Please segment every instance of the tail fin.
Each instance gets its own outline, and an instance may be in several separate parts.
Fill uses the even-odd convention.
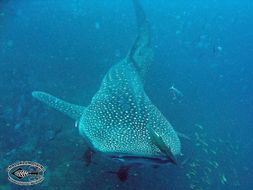
[[[133,0],[133,4],[135,11],[137,22],[138,29],[141,29],[142,28],[144,23],[147,22],[146,17],[146,15],[140,4],[139,0]]]
[[[132,47],[129,53],[128,58],[133,64],[138,72],[141,78],[144,80],[148,67],[149,67],[153,60],[153,51],[150,44],[151,39],[149,22],[147,21],[145,13],[142,8],[139,2],[139,0],[133,0],[133,3],[136,15],[137,21],[138,30],[138,34]]]
[[[33,91],[35,92],[32,92],[32,96],[51,107],[59,111],[72,118],[73,119],[78,120],[81,116],[82,115],[85,108],[85,107],[77,105],[72,104],[64,101],[53,96],[44,92],[37,91]]]

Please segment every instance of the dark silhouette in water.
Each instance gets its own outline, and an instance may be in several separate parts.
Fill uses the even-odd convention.
[[[107,173],[116,174],[119,180],[123,182],[125,182],[128,178],[129,174],[130,166],[122,166],[122,168],[121,166],[117,172],[110,171]]]
[[[87,167],[91,165],[90,164],[94,163],[92,160],[93,156],[95,153],[94,149],[93,151],[89,146],[88,148],[85,152],[83,156],[83,161],[84,159],[85,164]]]

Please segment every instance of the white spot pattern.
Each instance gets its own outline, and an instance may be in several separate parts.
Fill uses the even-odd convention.
[[[163,155],[157,147],[151,142],[148,130],[147,125],[152,126],[157,133],[162,137],[165,142],[171,149],[174,154],[179,154],[181,147],[179,139],[176,133],[170,124],[157,108],[152,103],[146,94],[143,88],[143,85],[139,76],[133,65],[125,60],[112,67],[103,79],[101,87],[97,93],[93,98],[91,104],[88,106],[80,120],[79,130],[81,134],[86,137],[93,147],[102,152],[109,153],[114,153],[138,156],[161,156]]]

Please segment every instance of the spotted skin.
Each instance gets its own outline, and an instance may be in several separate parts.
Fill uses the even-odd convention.
[[[162,155],[158,148],[151,141],[147,125],[152,126],[155,131],[163,138],[165,142],[171,149],[173,154],[180,154],[180,143],[177,135],[170,124],[160,112],[152,103],[146,94],[139,76],[133,65],[124,60],[122,62],[111,68],[104,78],[100,89],[93,98],[91,103],[84,112],[83,116],[80,120],[80,124],[79,129],[81,134],[85,136],[89,139],[93,139],[92,143],[95,148],[103,152],[114,154],[116,153],[124,155],[155,156],[160,156]]]

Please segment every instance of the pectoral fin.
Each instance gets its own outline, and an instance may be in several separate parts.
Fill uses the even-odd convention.
[[[149,128],[149,131],[151,139],[153,144],[157,146],[159,150],[167,156],[168,160],[170,160],[170,162],[176,165],[177,165],[177,162],[175,157],[172,152],[170,147],[166,145],[164,141],[160,135],[153,130],[154,129]]]
[[[84,111],[85,107],[69,103],[65,101],[51,95],[44,92],[37,91],[33,91],[35,92],[32,92],[32,96],[51,107],[67,115],[72,118],[72,119],[77,120],[80,118]]]

